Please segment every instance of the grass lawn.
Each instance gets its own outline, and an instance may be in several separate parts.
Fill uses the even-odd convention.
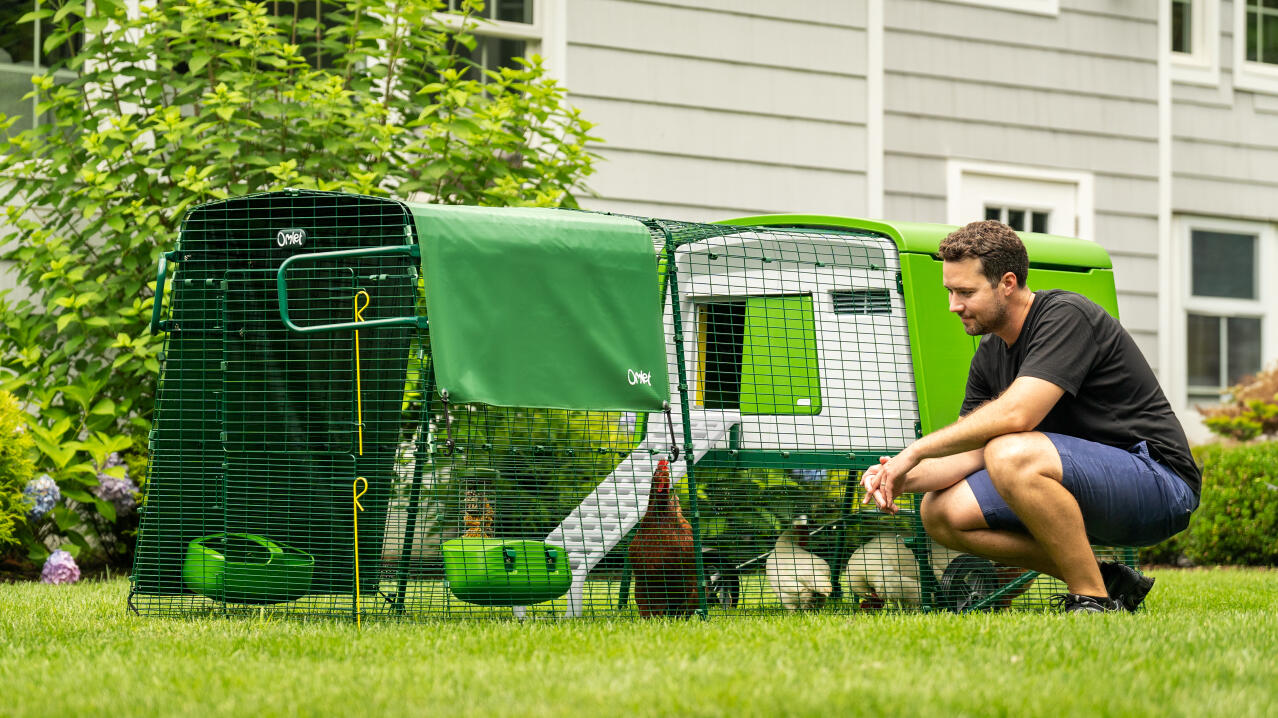
[[[1164,570],[1141,615],[1072,616],[1020,613],[970,615],[782,616],[682,622],[601,621],[516,623],[479,621],[407,625],[367,623],[361,633],[347,623],[236,619],[143,619],[125,613],[125,580],[69,586],[0,585],[0,716],[112,715],[444,715],[461,718],[495,715],[969,715],[1278,716],[1278,570]]]

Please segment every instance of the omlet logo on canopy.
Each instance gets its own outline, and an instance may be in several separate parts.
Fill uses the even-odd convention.
[[[651,386],[651,373],[627,369],[628,383],[632,386],[640,384]]]
[[[305,245],[307,237],[307,233],[304,229],[296,228],[282,229],[277,233],[276,242],[279,247],[300,247]]]

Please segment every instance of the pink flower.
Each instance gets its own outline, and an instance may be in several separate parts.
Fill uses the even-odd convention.
[[[69,552],[62,550],[56,550],[48,558],[43,567],[41,575],[41,583],[60,584],[73,583],[79,580],[81,576],[80,571],[74,559]]]

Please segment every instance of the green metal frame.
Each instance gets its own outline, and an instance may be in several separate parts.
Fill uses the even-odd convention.
[[[359,322],[343,322],[303,327],[296,324],[290,318],[288,304],[288,287],[286,273],[292,265],[326,262],[343,259],[384,256],[406,256],[419,261],[421,256],[419,245],[414,245],[357,249],[294,255],[284,260],[276,272],[279,314],[282,322],[292,331],[304,334],[369,329],[382,326],[411,326],[423,330],[427,328],[426,316],[393,317]]]

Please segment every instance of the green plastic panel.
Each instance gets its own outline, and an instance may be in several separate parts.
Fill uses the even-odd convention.
[[[643,224],[633,219],[535,208],[492,208],[425,205],[410,205],[421,245],[437,383],[453,402],[477,401],[492,405],[593,410],[659,410],[669,397],[660,302],[653,288],[659,285],[653,239]]]
[[[811,295],[789,296],[753,297],[747,298],[742,357],[740,408],[743,414],[807,415],[820,413],[821,405],[818,369],[816,332]]]
[[[961,321],[948,311],[948,297],[942,283],[941,262],[927,254],[901,254],[902,280],[922,433],[927,433],[954,421],[962,404],[970,362],[976,347],[975,338],[966,334]]]
[[[958,227],[952,225],[929,223],[889,222],[821,215],[793,215],[784,214],[746,217],[724,221],[720,224],[821,228],[868,231],[878,233],[891,238],[902,252],[935,253],[944,237]],[[1032,265],[1064,267],[1075,269],[1109,269],[1113,266],[1107,253],[1099,244],[1081,239],[1054,235],[1020,232]]]

